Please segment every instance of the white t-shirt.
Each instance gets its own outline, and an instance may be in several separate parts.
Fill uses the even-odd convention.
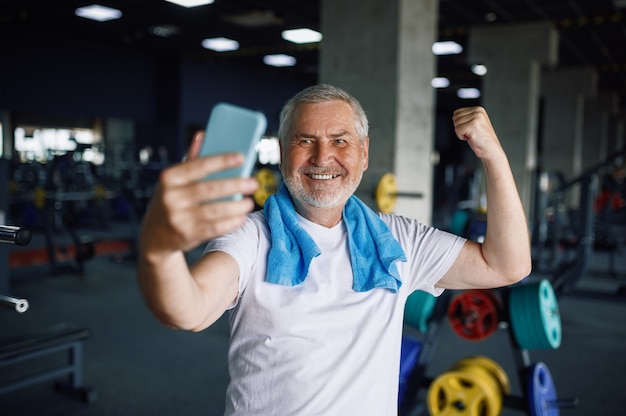
[[[397,294],[385,288],[356,293],[352,288],[352,277],[346,229],[343,222],[329,229],[299,217],[302,226],[311,236],[321,250],[321,255],[313,259],[306,280],[299,286],[285,286],[266,282],[265,277],[270,239],[264,214],[260,211],[250,214],[247,222],[238,230],[210,242],[206,251],[221,250],[233,256],[240,268],[239,297],[230,310],[231,341],[229,352],[230,383],[227,390],[226,415],[266,416],[271,415],[397,415],[400,351],[405,301],[409,294],[418,289],[437,295],[443,291],[434,286],[454,262],[465,240],[407,218],[384,214],[379,214],[404,249],[408,262],[396,262],[403,284]]]

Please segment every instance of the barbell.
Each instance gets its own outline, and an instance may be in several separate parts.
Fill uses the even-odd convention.
[[[399,192],[395,176],[391,173],[385,173],[379,180],[375,189],[374,198],[379,211],[385,213],[392,213],[395,207],[398,197],[419,198],[423,198],[423,193],[415,192]]]

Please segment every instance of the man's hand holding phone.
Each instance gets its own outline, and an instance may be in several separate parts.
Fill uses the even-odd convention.
[[[238,141],[229,135],[230,130],[218,122],[219,129],[215,129],[214,113],[213,112],[205,133],[199,133],[194,136],[185,161],[167,168],[163,171],[145,215],[140,236],[140,243],[144,249],[156,255],[189,250],[210,239],[231,231],[242,225],[248,213],[254,209],[254,203],[251,198],[241,198],[242,195],[250,195],[259,187],[255,179],[249,177],[256,158],[254,147],[266,129],[262,117],[261,126],[251,130],[256,135],[248,135],[244,141],[240,133]],[[233,117],[226,124],[238,123],[237,117]],[[238,142],[239,148],[231,147]]]

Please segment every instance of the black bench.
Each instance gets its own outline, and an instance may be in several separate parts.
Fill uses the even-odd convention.
[[[50,380],[57,380],[55,387],[58,392],[64,393],[86,402],[94,402],[97,398],[96,391],[83,385],[83,342],[91,336],[90,330],[68,323],[61,323],[50,326],[16,337],[0,339],[0,371],[6,367],[40,357],[64,351],[68,352],[69,363],[52,368],[48,368],[33,375],[28,375],[16,380],[0,385],[0,394],[11,392],[34,384]],[[68,376],[69,381],[63,382],[58,380]]]

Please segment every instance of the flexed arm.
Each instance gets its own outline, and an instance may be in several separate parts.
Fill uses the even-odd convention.
[[[466,141],[476,156],[482,161],[485,173],[487,200],[487,230],[483,244],[469,241],[465,244],[455,263],[436,286],[453,289],[486,288],[505,286],[516,282],[527,276],[531,269],[530,244],[527,221],[510,166],[506,155],[500,143],[485,109],[481,107],[460,108],[454,112],[453,119],[456,134],[460,140]]]
[[[140,288],[151,311],[165,325],[177,328],[197,331],[205,328],[218,319],[237,294],[239,271],[234,259],[222,252],[213,252],[203,256],[193,268],[189,269],[184,253],[210,239],[235,229],[242,225],[246,218],[246,214],[254,208],[253,202],[248,198],[237,201],[206,202],[236,193],[250,194],[258,187],[254,179],[226,179],[207,181],[199,180],[210,173],[240,165],[244,161],[241,154],[226,154],[212,157],[196,158],[202,138],[201,133],[195,137],[189,152],[188,160],[173,166],[163,171],[142,223],[140,234],[137,273]]]

